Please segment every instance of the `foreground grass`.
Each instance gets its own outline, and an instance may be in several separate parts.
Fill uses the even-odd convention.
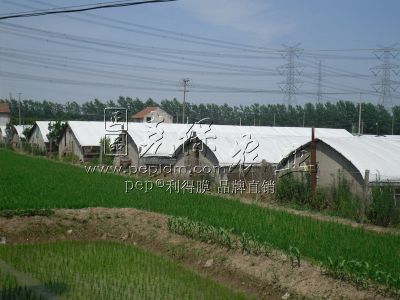
[[[96,207],[130,207],[178,216],[186,216],[190,219],[214,226],[233,230],[237,234],[245,233],[260,241],[268,242],[274,247],[288,251],[291,246],[297,247],[302,255],[326,263],[329,256],[333,259],[341,258],[348,260],[354,259],[367,262],[372,266],[379,264],[379,270],[389,272],[395,276],[399,276],[400,264],[400,235],[374,233],[340,224],[320,221],[309,218],[242,203],[217,197],[193,194],[170,194],[163,190],[157,189],[147,193],[136,191],[126,194],[124,178],[112,175],[86,174],[84,169],[51,161],[19,155],[10,151],[0,150],[0,209],[37,208],[71,208]]]
[[[30,300],[45,300],[45,298],[38,294],[32,289],[18,283],[15,277],[7,273],[0,270],[0,299],[7,299]]]
[[[0,247],[0,258],[13,266],[18,270],[28,274],[42,282],[48,290],[67,299],[246,299],[243,295],[237,294],[224,287],[191,272],[164,258],[147,253],[135,247],[116,243],[105,242],[87,243],[78,243],[64,242],[60,243],[25,245],[9,245]],[[0,284],[0,293],[7,295],[9,299],[37,299],[32,292],[18,286],[12,279],[8,279],[8,283]],[[31,297],[22,297],[32,293]]]

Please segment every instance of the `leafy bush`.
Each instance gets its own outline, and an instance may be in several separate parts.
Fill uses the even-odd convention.
[[[292,173],[282,176],[277,182],[276,189],[276,199],[280,202],[286,203],[291,202],[301,205],[303,205],[307,203],[311,193],[309,185],[309,174],[301,173],[301,179],[295,178]]]
[[[367,210],[367,215],[369,220],[374,224],[383,226],[387,226],[395,224],[399,222],[399,218],[400,214],[399,209],[396,209],[394,205],[394,192],[393,187],[385,185],[375,186],[371,188],[371,195],[370,204]]]
[[[331,188],[330,197],[331,195],[330,209],[336,212],[343,217],[350,218],[358,220],[359,218],[359,205],[360,201],[359,197],[353,194],[351,190],[349,182],[344,178],[343,174],[339,173],[337,177],[337,181],[334,187]]]
[[[71,153],[69,153],[65,154],[65,155],[61,157],[61,161],[68,162],[73,162],[71,163],[77,162],[79,161],[79,157]]]
[[[46,151],[45,151],[40,148],[36,146],[33,147],[31,144],[27,143],[23,143],[23,150],[24,152],[38,156],[44,156],[46,155]]]
[[[291,203],[318,211],[327,211],[346,218],[358,219],[359,205],[359,198],[352,193],[348,182],[340,173],[335,184],[332,188],[319,188],[313,193],[311,192],[310,185],[310,175],[306,173],[301,173],[301,178],[296,177],[292,174],[285,175],[278,180],[277,185],[276,199],[282,203]]]
[[[317,189],[315,193],[310,193],[309,199],[307,199],[307,203],[310,208],[316,210],[320,211],[326,209],[328,204],[327,203],[327,197],[328,199],[327,193],[325,189]]]

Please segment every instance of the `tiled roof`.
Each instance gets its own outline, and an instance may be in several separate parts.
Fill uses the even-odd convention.
[[[9,107],[7,103],[1,103],[0,101],[0,113],[10,113],[10,111]]]
[[[146,108],[138,112],[131,117],[133,119],[141,119],[145,117],[147,115],[153,111],[154,111],[159,107],[146,107]]]

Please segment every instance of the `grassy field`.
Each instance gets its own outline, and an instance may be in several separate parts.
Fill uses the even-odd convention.
[[[132,246],[108,242],[82,243],[63,242],[59,243],[28,245],[9,245],[0,247],[0,258],[20,271],[28,274],[43,283],[46,288],[54,294],[61,295],[67,299],[247,299],[243,295],[235,293],[224,287],[191,272],[164,258],[150,254]],[[0,296],[15,293],[17,297],[15,299],[37,299],[38,295],[23,289],[16,284],[15,280],[8,278],[3,273],[3,278],[8,280],[0,284]]]
[[[297,247],[302,255],[320,261],[327,261],[328,257],[335,259],[341,257],[347,260],[355,260],[367,262],[372,266],[379,264],[379,270],[399,276],[400,264],[400,236],[389,234],[379,234],[335,223],[325,222],[259,207],[217,197],[192,194],[170,194],[163,190],[154,190],[148,193],[140,192],[125,193],[125,178],[113,175],[86,174],[84,169],[41,159],[28,157],[4,150],[0,150],[0,198],[0,209],[37,208],[76,208],[100,206],[105,207],[132,207],[177,216],[186,216],[190,219],[214,226],[233,230],[237,234],[246,233],[255,239],[267,242],[280,249],[287,250],[292,246]]]

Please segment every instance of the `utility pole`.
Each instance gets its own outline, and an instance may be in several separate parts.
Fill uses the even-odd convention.
[[[317,185],[317,168],[316,163],[317,165],[316,158],[316,146],[315,133],[315,129],[313,125],[312,130],[311,149],[310,161],[311,165],[311,190],[314,194],[315,193]]]
[[[273,127],[275,127],[275,113],[273,113]]]
[[[18,94],[19,96],[18,100],[19,98],[19,125],[21,125],[21,94],[23,93],[19,92]]]
[[[362,109],[361,96],[361,92],[360,94],[360,98],[359,109],[359,113],[358,128],[358,134],[360,137],[361,133],[361,119]]]
[[[371,68],[371,71],[375,77],[379,76],[379,80],[373,84],[375,90],[380,96],[379,103],[387,109],[392,107],[392,92],[396,91],[399,85],[399,81],[393,80],[392,75],[398,76],[400,72],[400,66],[396,64],[391,62],[391,60],[396,58],[400,52],[395,48],[396,44],[389,47],[384,47],[380,46],[380,49],[374,52],[377,59],[381,60],[381,65]]]
[[[300,44],[297,44],[293,46],[289,46],[283,45],[284,49],[282,53],[283,58],[287,59],[287,64],[283,65],[278,68],[278,72],[282,75],[286,77],[286,80],[278,83],[281,89],[285,96],[285,102],[288,106],[295,104],[296,100],[296,94],[300,84],[303,83],[296,78],[302,74],[303,65],[298,63],[297,60],[303,50],[299,48]]]
[[[305,116],[306,114],[304,110],[303,115],[303,121],[302,124],[304,128],[305,126]]]
[[[186,94],[188,91],[187,89],[189,85],[191,79],[185,78],[181,80],[183,87],[183,100],[182,117],[182,123],[185,123],[185,114],[186,98]]]

